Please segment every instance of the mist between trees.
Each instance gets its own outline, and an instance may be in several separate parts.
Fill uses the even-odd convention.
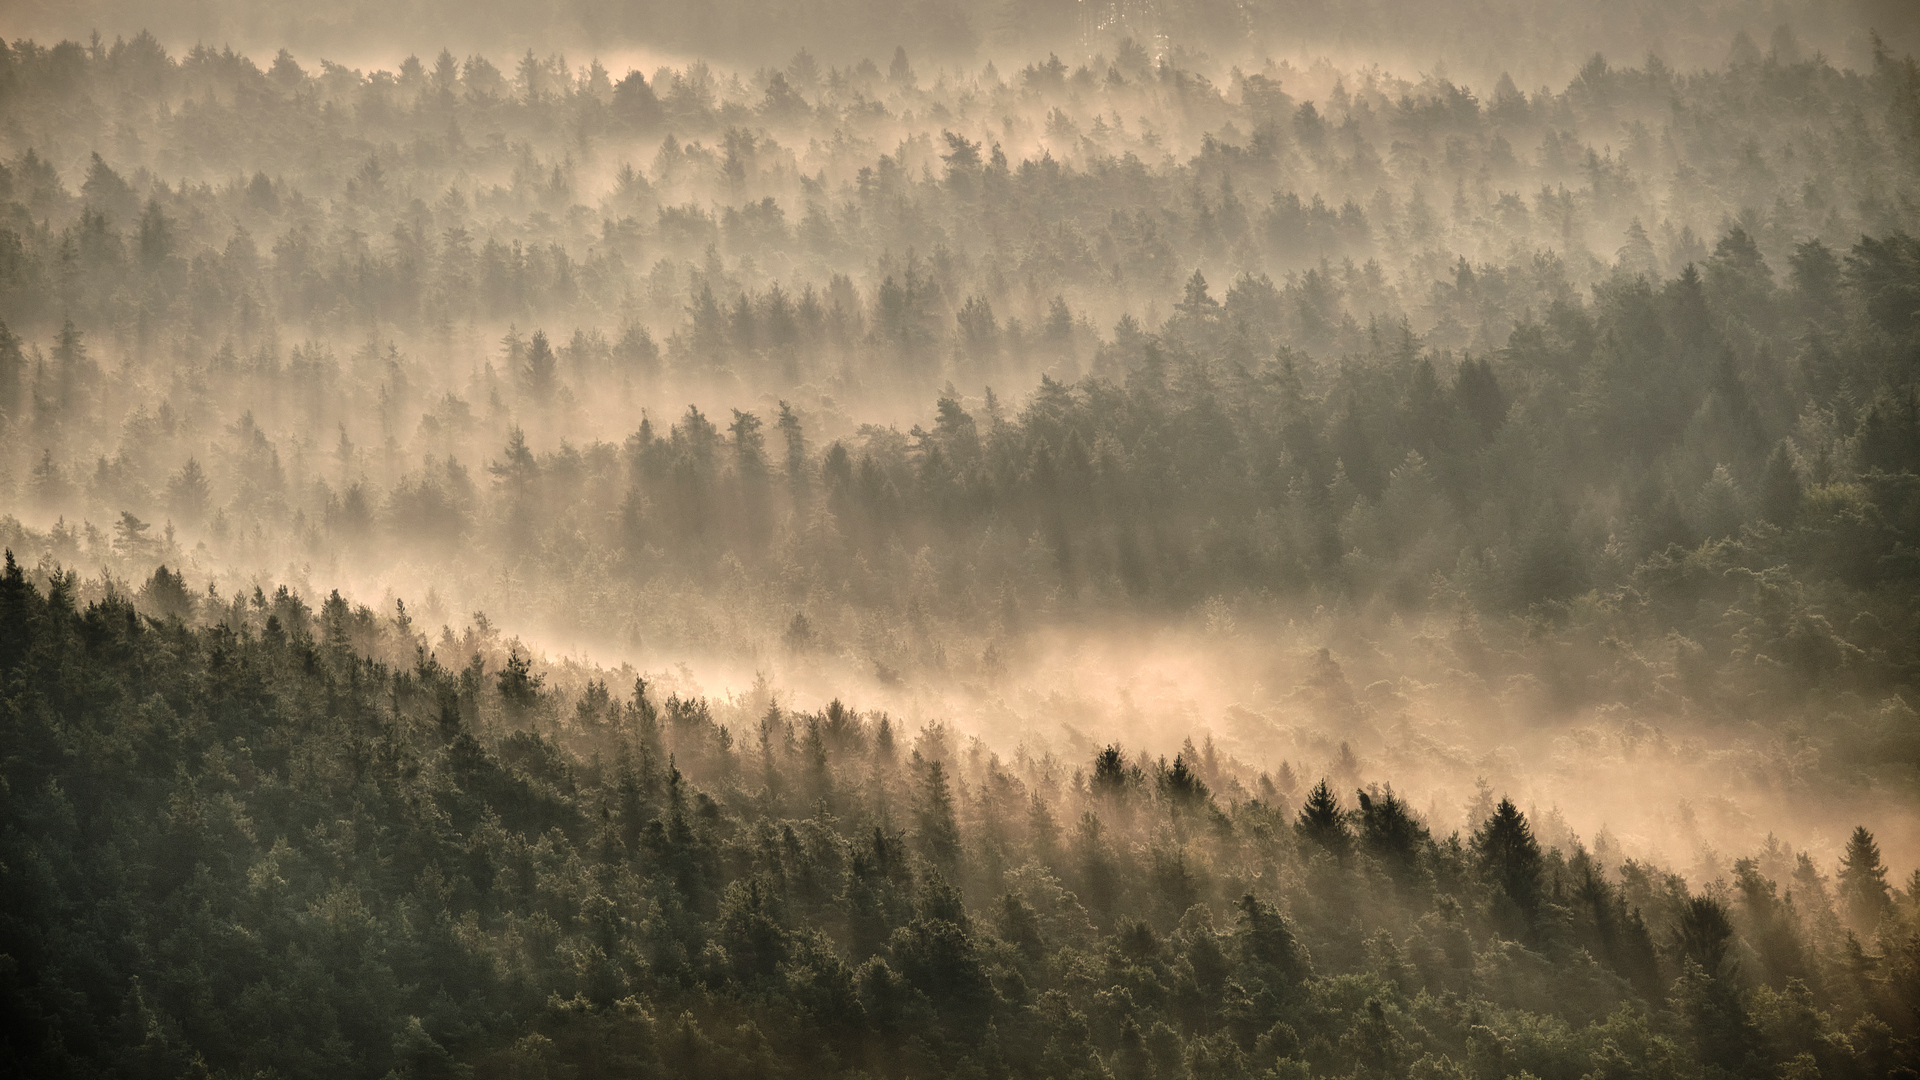
[[[1773,840],[1696,891],[1678,874],[1534,823],[1483,783],[1451,830],[1380,781],[1358,790],[1351,749],[1311,788],[1285,761],[1274,776],[1190,740],[1170,763],[1108,746],[1085,758],[997,754],[941,722],[909,727],[841,704],[797,714],[760,691],[724,702],[593,680],[563,692],[516,651],[492,671],[482,642],[462,669],[442,666],[404,616],[382,619],[333,595],[314,613],[288,593],[237,602],[202,626],[148,616],[114,589],[80,609],[77,579],[57,575],[43,594],[9,557],[0,585],[0,665],[10,673],[4,768],[7,994],[9,1065],[28,1075],[552,1075],[611,1071],[638,1076],[1272,1076],[1893,1075],[1909,1056],[1920,955],[1920,871],[1894,891],[1871,832],[1856,828],[1834,872]],[[182,602],[179,579],[157,572],[141,602]]]
[[[1784,26],[1695,70],[1591,56],[1560,89],[1401,78],[1373,64],[1220,59],[1158,37],[1082,36],[1073,60],[792,59],[737,73],[699,60],[622,74],[555,54],[409,56],[392,71],[196,47],[175,59],[154,36],[0,46],[0,476],[6,739],[7,1008],[30,1021],[6,1052],[31,1071],[321,1074],[1004,1075],[1881,1075],[1912,1056],[1920,980],[1916,686],[1920,511],[1920,71],[1873,38],[1862,70],[1835,66]]]

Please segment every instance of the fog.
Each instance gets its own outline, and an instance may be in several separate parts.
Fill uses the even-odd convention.
[[[178,53],[199,42],[260,54],[286,47],[307,63],[319,56],[366,69],[391,64],[392,41],[441,43],[461,54],[513,55],[525,50],[600,55],[611,69],[615,61],[705,58],[748,67],[785,61],[801,45],[834,66],[884,60],[897,44],[938,62],[1028,62],[1048,49],[1075,63],[1129,35],[1156,50],[1178,46],[1212,53],[1232,64],[1251,57],[1330,58],[1343,67],[1375,65],[1404,72],[1430,71],[1439,63],[1459,78],[1489,82],[1508,70],[1527,87],[1563,81],[1596,50],[1626,61],[1653,51],[1683,70],[1720,63],[1735,32],[1762,33],[1791,24],[1810,47],[1857,66],[1867,60],[1873,31],[1903,50],[1913,48],[1916,22],[1909,6],[1894,0],[1790,0],[1761,4],[1701,0],[1686,5],[1483,2],[1431,4],[1105,0],[1101,2],[942,0],[896,5],[777,3],[725,0],[688,10],[675,4],[592,1],[543,7],[495,1],[454,4],[442,0],[318,5],[239,0],[187,3],[130,3],[124,0],[24,1],[10,7],[8,34],[52,41],[125,28],[149,28]]]
[[[501,981],[454,1006],[401,997],[331,1065],[209,1034],[242,1008],[152,1004],[170,1058],[220,1070],[469,1071],[518,1075],[601,1060],[537,1003],[571,993],[607,1023],[761,1024],[711,1052],[818,1071],[778,1025],[833,1010],[793,986],[841,968],[863,1002],[832,1058],[875,1074],[1069,1074],[1055,1050],[983,1049],[956,1016],[1026,1024],[1030,983],[1091,1016],[1088,1075],[1396,1075],[1417,1063],[1497,1077],[1529,1064],[1401,1023],[1450,1001],[1548,1016],[1597,1048],[1633,1018],[1707,1068],[1864,1074],[1911,1057],[1920,951],[1920,536],[1920,88],[1915,17],[1901,4],[773,4],[379,5],[99,3],[0,13],[0,454],[0,540],[18,562],[20,707],[66,755],[210,791],[245,752],[307,809],[243,799],[253,894],[279,833],[324,872],[288,897],[356,882],[387,934],[420,891],[356,871],[331,829],[372,812],[362,743],[406,785],[440,783],[458,843],[591,844],[629,930],[547,941],[506,893],[460,893]],[[1320,961],[1317,976],[1247,967],[1231,983],[1277,1012],[1229,1038],[1229,1005],[1123,1004],[1062,974],[1142,923],[1205,980],[1198,918],[1244,952],[1264,903]],[[816,912],[779,870],[784,960],[742,960],[719,891],[771,880],[749,836],[802,827],[854,869]],[[983,960],[984,999],[913,967],[908,925],[984,926],[1005,895],[1038,910],[1049,958]],[[63,688],[96,684],[222,731],[213,748],[148,760],[144,732],[172,729]],[[65,1013],[10,1060],[104,1068],[115,1040]],[[905,978],[949,1034],[914,1050],[880,1019],[888,978]],[[1802,994],[1826,1049],[1727,1050]],[[665,887],[686,776],[714,881]],[[42,914],[0,951],[32,960],[18,1000],[39,1002],[63,956]],[[118,781],[22,764],[19,792],[108,790]],[[1391,957],[1437,949],[1443,922],[1465,942],[1415,990]],[[878,865],[895,866],[876,932],[843,915]],[[575,986],[541,966],[590,944],[610,967]],[[1517,878],[1500,839],[1517,819],[1540,863]],[[39,793],[8,806],[20,823],[59,819]],[[701,1070],[663,1035],[649,1067]],[[998,921],[967,949],[1028,948]],[[585,892],[537,917],[593,922]],[[1558,989],[1529,1001],[1520,949]],[[261,688],[222,698],[233,654]],[[34,824],[13,862],[54,859]]]

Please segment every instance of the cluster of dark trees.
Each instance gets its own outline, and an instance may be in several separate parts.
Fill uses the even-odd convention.
[[[1920,529],[1920,350],[1920,244],[1901,232],[1836,251],[1813,239],[1795,247],[1781,285],[1747,233],[1733,227],[1704,261],[1663,282],[1617,273],[1590,301],[1559,300],[1486,355],[1430,348],[1404,326],[1372,325],[1360,351],[1330,364],[1274,342],[1290,304],[1258,279],[1241,278],[1220,299],[1199,273],[1155,333],[1125,320],[1089,361],[1097,373],[1070,384],[1046,378],[1021,405],[947,392],[906,433],[791,406],[641,420],[624,439],[540,444],[501,403],[516,399],[532,422],[569,414],[559,374],[591,362],[591,340],[511,333],[468,399],[446,393],[416,420],[402,411],[415,365],[367,349],[347,363],[303,347],[284,368],[217,356],[156,411],[142,404],[87,472],[63,467],[47,450],[27,458],[16,481],[23,503],[49,516],[88,498],[109,514],[35,530],[11,521],[8,542],[61,564],[90,559],[142,578],[157,560],[271,569],[285,555],[349,565],[378,553],[518,579],[518,606],[491,611],[570,610],[678,647],[745,638],[762,648],[862,654],[897,670],[961,669],[1032,621],[1118,609],[1170,616],[1214,597],[1249,606],[1331,603],[1353,612],[1473,612],[1531,634],[1636,642],[1671,677],[1631,705],[1686,696],[1705,709],[1912,688],[1920,581],[1911,557]],[[83,335],[69,326],[20,387],[29,445],[57,444],[101,377]],[[331,389],[356,378],[389,430],[386,446],[359,446],[326,414]],[[251,412],[226,422],[210,388],[238,384],[326,442],[270,439]],[[1564,655],[1519,662],[1554,685],[1568,708],[1615,700]],[[911,629],[877,646],[868,619]],[[1877,742],[1834,749],[1870,761],[1886,748]]]
[[[1866,828],[1831,868],[1773,845],[1737,862],[1734,880],[1702,889],[1655,865],[1537,839],[1524,812],[1483,790],[1469,832],[1439,833],[1385,783],[1354,787],[1265,774],[1190,742],[1171,764],[1107,748],[1085,762],[1000,757],[936,724],[911,732],[880,714],[668,697],[640,682],[624,698],[599,677],[563,690],[491,641],[464,658],[431,652],[403,609],[387,618],[331,595],[316,611],[288,592],[202,599],[198,617],[146,615],[193,599],[171,570],[82,606],[72,574],[32,580],[9,557],[0,584],[0,821],[1,1060],[11,1074],[41,1076],[801,1076],[1262,1077],[1909,1076],[1920,1025],[1920,872],[1896,889]]]

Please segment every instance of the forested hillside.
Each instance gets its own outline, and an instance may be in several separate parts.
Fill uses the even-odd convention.
[[[1488,1077],[1909,1075],[1920,990],[1920,872],[1892,891],[1870,832],[1856,830],[1837,874],[1775,845],[1736,862],[1732,879],[1699,889],[1652,864],[1538,842],[1524,813],[1483,789],[1472,831],[1435,832],[1386,782],[1362,790],[1253,773],[1206,750],[1146,761],[1109,747],[1088,760],[1002,756],[938,723],[913,730],[835,701],[817,713],[660,696],[645,685],[554,694],[516,658],[495,673],[441,666],[412,628],[330,598],[317,614],[280,599],[237,600],[200,627],[145,616],[120,595],[78,608],[71,576],[40,592],[10,560],[0,584],[0,664],[8,673],[0,796],[6,1064],[17,1076],[548,1076]]]
[[[1913,1067],[1920,1024],[1920,67],[1868,26],[1708,3],[1626,19],[1584,8],[1553,32],[1497,3],[1359,12],[1132,3],[1099,7],[933,4],[893,13],[723,4],[667,34],[646,8],[586,4],[504,53],[445,48],[412,25],[432,5],[398,4],[377,49],[314,53],[351,4],[286,19],[289,48],[255,53],[139,31],[0,43],[0,886],[4,1069],[27,1076],[1559,1077],[1880,1077]],[[1425,34],[1471,71],[1512,54],[1485,83],[1397,62]],[[565,20],[595,15],[601,54],[549,47]]]

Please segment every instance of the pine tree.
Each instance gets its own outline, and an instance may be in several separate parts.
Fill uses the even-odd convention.
[[[1319,846],[1337,858],[1346,856],[1351,844],[1346,814],[1323,777],[1310,791],[1299,813],[1295,828],[1298,835],[1304,840]]]
[[[536,330],[528,343],[525,362],[520,374],[524,388],[535,401],[543,404],[551,400],[557,386],[557,359],[543,330]]]
[[[506,666],[499,673],[495,682],[503,700],[513,711],[522,712],[533,707],[537,702],[545,677],[532,672],[530,658],[521,654],[517,648],[510,652]]]
[[[663,109],[654,91],[640,71],[633,70],[615,84],[612,93],[612,113],[635,130],[651,130],[663,118]]]
[[[1844,915],[1851,927],[1862,934],[1871,934],[1891,907],[1891,897],[1884,866],[1874,836],[1863,826],[1856,826],[1848,842],[1840,863],[1837,884],[1837,891]]]
[[[1360,845],[1370,855],[1384,863],[1397,880],[1408,883],[1418,871],[1420,854],[1428,839],[1428,832],[1414,814],[1411,807],[1388,786],[1376,793],[1358,792],[1360,811]]]
[[[1159,778],[1158,783],[1162,796],[1168,800],[1176,811],[1187,810],[1205,803],[1209,797],[1208,785],[1188,766],[1186,756],[1176,755],[1174,763]]]
[[[1108,745],[1096,755],[1090,788],[1096,795],[1116,799],[1124,796],[1129,785],[1129,779],[1125,754],[1117,745]]]
[[[806,443],[802,424],[798,416],[786,401],[782,400],[779,404],[780,411],[776,426],[783,436],[785,447],[785,469],[791,497],[796,508],[805,507],[810,491]]]
[[[914,765],[921,774],[916,809],[917,841],[921,854],[945,875],[951,877],[957,868],[960,852],[960,838],[954,812],[953,800],[943,764],[939,759],[923,760],[916,751]]]
[[[1472,844],[1482,874],[1516,910],[1521,917],[1519,929],[1530,927],[1540,907],[1542,853],[1526,818],[1508,798],[1503,797],[1475,835]]]
[[[1238,903],[1237,925],[1234,939],[1243,969],[1277,989],[1308,976],[1312,971],[1311,955],[1295,936],[1291,922],[1272,905],[1249,894]]]

